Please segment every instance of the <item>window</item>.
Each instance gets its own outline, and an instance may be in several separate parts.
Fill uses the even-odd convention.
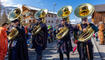
[[[33,24],[34,23],[37,21],[33,20]]]
[[[52,22],[53,24],[53,19]]]
[[[23,17],[26,17],[26,15],[23,15]]]
[[[53,15],[52,13],[52,17],[53,19]]]
[[[30,23],[33,21],[29,20],[29,24]]]
[[[50,23],[50,20],[47,22]]]
[[[50,14],[47,16],[50,17]]]

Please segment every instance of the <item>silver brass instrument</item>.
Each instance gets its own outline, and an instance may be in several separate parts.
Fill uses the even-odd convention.
[[[83,4],[82,4],[77,7],[75,11],[76,12],[74,12],[77,17],[84,18],[89,16],[93,14],[94,10],[94,8],[91,4],[87,3]],[[85,32],[82,32],[81,35],[79,35],[78,41],[82,42],[86,42],[87,41],[91,38],[94,33],[94,32],[92,28],[93,27],[90,27],[89,23],[88,25]]]
[[[69,22],[69,15],[71,14],[72,10],[73,10],[71,6],[66,6],[62,8],[58,11],[58,14],[57,12],[58,17],[65,18],[67,18],[67,20],[65,21]],[[69,31],[68,27],[64,26],[65,27],[60,28],[59,32],[56,34],[56,37],[58,40],[63,38]]]
[[[48,14],[47,9],[41,9],[40,11],[36,12],[34,16],[36,19],[40,19],[41,17],[42,21],[41,19],[39,23],[38,21],[38,24],[34,26],[33,31],[32,29],[32,34],[35,35],[40,32],[41,28],[40,23],[42,23],[40,22],[45,23],[45,19],[47,12]]]
[[[17,8],[13,10],[9,13],[8,18],[11,22],[12,21],[19,18],[20,17],[22,12],[20,8]]]
[[[14,21],[14,20],[19,18],[21,14],[21,10],[18,8],[15,9],[9,13],[8,18],[10,21]],[[12,28],[12,30],[11,30],[9,35],[7,36],[9,40],[13,40],[18,34],[19,33],[17,29],[16,28]]]

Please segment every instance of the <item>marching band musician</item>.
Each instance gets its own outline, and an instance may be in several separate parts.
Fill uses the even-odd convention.
[[[63,53],[65,53],[67,57],[67,60],[69,60],[69,55],[70,51],[72,51],[71,37],[71,32],[73,31],[73,27],[72,26],[69,22],[69,16],[71,13],[73,9],[72,10],[72,6],[65,6],[63,7],[59,10],[57,14],[59,18],[62,18],[61,24],[58,25],[58,27],[56,37],[58,41],[57,45],[58,51],[60,58],[60,60],[64,60],[63,55]]]
[[[35,48],[35,50],[37,55],[36,56],[36,60],[42,60],[42,57],[43,49],[44,51],[47,46],[47,42],[48,34],[47,25],[45,23],[45,17],[47,13],[47,9],[42,9],[40,10],[37,12],[36,12],[34,16],[35,16],[36,20],[36,22],[32,28],[32,32],[31,30],[32,34],[33,47]]]
[[[9,49],[9,59],[7,60],[28,60],[29,59],[28,56],[28,50],[26,40],[25,31],[23,26],[21,26],[20,21],[19,19],[16,19],[12,21],[13,25],[13,28],[16,28],[18,32],[17,36],[12,40],[10,40],[11,44],[10,42]],[[11,31],[10,32],[11,34]]]
[[[78,40],[77,36],[78,38],[78,34],[75,38],[77,38],[75,41],[76,44],[77,42],[77,49],[79,53],[80,60],[93,60],[93,45],[91,39],[87,40],[89,41],[83,42],[78,41]],[[78,26],[77,30],[79,31],[77,31],[80,36],[81,32],[83,32],[88,31],[86,29],[89,24],[91,28],[92,26],[92,28],[96,33],[98,29],[97,28],[94,24],[88,22],[88,19],[85,17],[86,18],[82,18],[82,23],[77,25]],[[88,56],[88,57],[87,58],[87,56]]]
[[[88,3],[84,3],[84,4],[79,5],[75,10],[74,12],[77,17],[81,18],[82,22],[79,24],[77,24],[77,31],[73,33],[76,34],[74,33],[78,34],[74,36],[75,38],[75,43],[77,43],[77,49],[79,53],[79,56],[80,60],[93,60],[93,45],[91,40],[91,36],[92,37],[94,33],[98,31],[98,28],[93,24],[88,22],[88,16],[91,16],[95,10],[94,6]]]
[[[66,18],[62,18],[64,19],[60,22],[62,23],[58,25],[58,32],[60,29],[61,28],[65,26],[69,28],[69,31],[62,39],[58,40],[58,45],[57,43],[59,55],[60,56],[60,60],[64,60],[63,57],[63,53],[65,53],[67,57],[67,60],[69,60],[69,54],[71,50],[72,52],[72,46],[70,37],[70,33],[73,29],[71,25],[67,23],[67,19]]]
[[[36,24],[34,26],[38,24],[39,23],[40,23],[41,29],[41,31],[35,35],[33,33],[32,38],[33,42],[33,46],[35,49],[37,56],[36,55],[36,60],[42,60],[42,57],[43,49],[44,51],[47,46],[47,42],[48,32],[46,24],[42,22],[39,22],[43,19],[42,18],[38,18],[40,19],[37,19]],[[42,34],[41,32],[42,30]],[[34,29],[34,28],[33,27],[33,29]]]
[[[2,26],[1,28],[0,26],[0,60],[5,60],[5,57],[7,53],[8,46],[7,33],[8,24],[7,23],[3,23]]]

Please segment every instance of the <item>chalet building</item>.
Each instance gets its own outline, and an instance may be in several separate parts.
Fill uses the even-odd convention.
[[[92,20],[94,24],[98,25],[100,21],[101,22],[105,23],[105,4],[101,5],[95,5],[94,8],[95,6],[95,11],[92,16]]]
[[[27,23],[31,23],[35,22],[35,19],[34,14],[39,10],[41,10],[39,8],[31,7],[32,6],[27,6],[23,5],[22,8],[23,12],[22,10],[23,19],[24,21],[22,22]],[[8,18],[7,18],[10,11],[11,11],[16,8],[18,7],[10,6],[5,6],[7,7],[1,6],[1,3],[0,5],[0,24],[6,21],[8,21]],[[49,11],[48,10],[48,15],[47,13],[45,20],[46,18],[46,24],[48,25],[55,26],[59,24],[60,24],[60,20],[57,16],[57,13]]]
[[[39,10],[41,9],[32,7],[28,6],[24,6],[23,4],[22,8],[23,12],[22,13],[24,20],[25,23],[31,23],[35,22],[35,19],[34,14]],[[59,18],[58,18],[56,13],[48,11],[48,13],[45,18],[46,20],[46,24],[48,25],[55,26],[61,23]]]

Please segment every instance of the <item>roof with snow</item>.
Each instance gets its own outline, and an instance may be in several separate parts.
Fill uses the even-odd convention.
[[[17,4],[19,5],[4,5],[4,7],[7,7],[10,8],[8,7],[13,8],[19,7],[20,8],[23,6],[21,5]],[[35,10],[40,10],[40,8],[38,8],[30,6],[24,5],[30,9]],[[58,14],[55,12],[53,12],[48,10],[48,13],[54,14]]]

